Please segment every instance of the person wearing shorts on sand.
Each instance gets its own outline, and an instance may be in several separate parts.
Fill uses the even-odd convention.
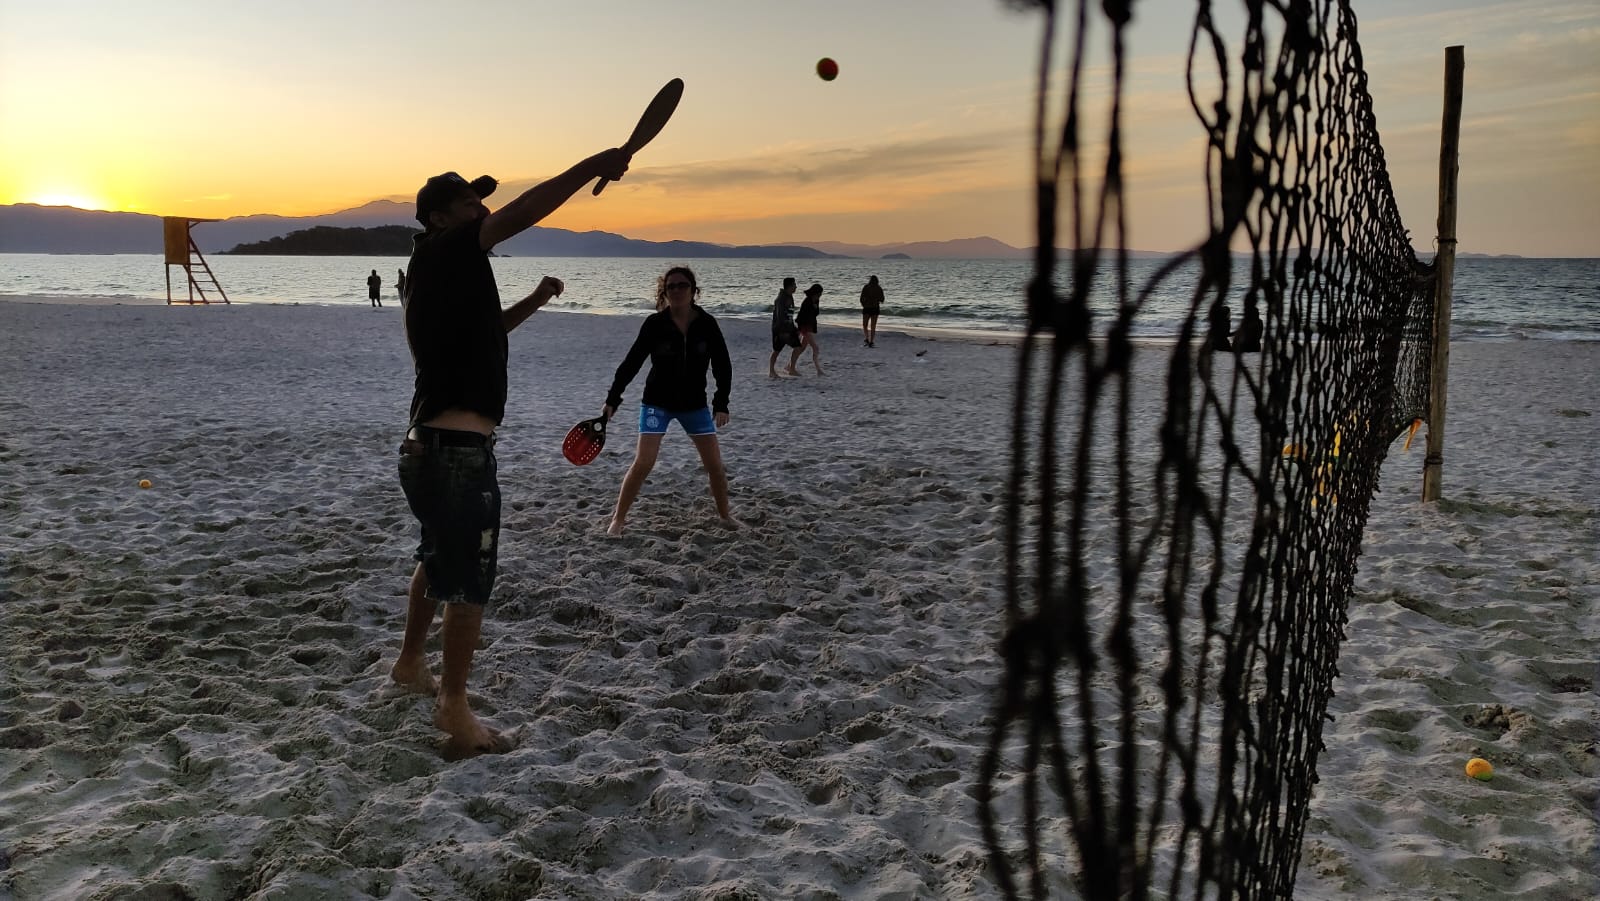
[[[863,345],[870,348],[875,347],[875,339],[876,327],[884,298],[883,290],[876,275],[871,275],[861,291],[860,300],[862,316]]]
[[[776,364],[781,351],[786,348],[798,348],[801,342],[794,320],[794,293],[798,285],[793,277],[784,278],[782,287],[774,303],[771,323],[772,337],[772,352],[769,358],[769,378],[778,378],[779,374],[776,370]]]
[[[483,202],[497,184],[485,175],[469,183],[454,171],[430,178],[416,195],[417,218],[426,231],[416,236],[408,267],[404,326],[416,373],[408,429],[400,448],[399,477],[406,499],[421,528],[410,585],[402,647],[390,673],[392,681],[419,693],[435,695],[434,725],[448,736],[442,752],[450,759],[508,750],[510,742],[480,722],[471,709],[465,687],[496,572],[501,504],[493,446],[507,398],[507,334],[564,289],[560,280],[545,276],[530,296],[503,310],[488,253],[495,245],[538,223],[595,178],[619,179],[626,172],[631,154],[617,147],[591,157],[527,191],[491,214]],[[424,653],[437,605],[444,604],[441,634],[443,666],[437,685]]]
[[[817,337],[820,306],[820,297],[825,289],[818,283],[814,283],[806,291],[796,318],[796,322],[800,337],[800,345],[793,349],[786,374],[793,376],[797,375],[796,364],[805,348],[811,348],[811,361],[818,376],[824,375],[820,362],[820,345]]]
[[[676,420],[691,437],[708,476],[710,491],[723,527],[738,528],[729,506],[727,482],[716,430],[727,425],[732,368],[727,346],[716,320],[694,301],[700,295],[694,273],[685,266],[673,266],[657,281],[657,312],[645,320],[636,339],[616,373],[602,412],[609,419],[622,403],[624,391],[648,358],[651,364],[641,403],[636,458],[626,472],[607,532],[613,536],[623,535],[629,510],[652,469],[669,424]],[[709,367],[717,387],[708,409],[706,397],[706,374]]]

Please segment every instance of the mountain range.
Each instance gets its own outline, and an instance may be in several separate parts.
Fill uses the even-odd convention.
[[[789,258],[1029,259],[1033,249],[1015,247],[990,237],[870,245],[831,241],[815,241],[760,245],[733,245],[688,241],[648,241],[600,231],[581,232],[535,226],[496,247],[496,253],[505,256],[715,258]],[[72,207],[25,204],[0,205],[0,253],[102,254],[162,252],[162,228],[159,216],[139,213],[82,210]],[[345,228],[375,228],[398,225],[416,229],[412,203],[378,200],[347,210],[317,216],[295,217],[262,214],[205,221],[190,232],[203,253],[216,253],[318,227]],[[1171,252],[1130,250],[1130,258],[1166,258]],[[1463,253],[1458,258],[1521,258],[1510,254]],[[1419,251],[1420,259],[1431,259],[1431,251]]]
[[[648,241],[602,231],[581,232],[536,226],[496,246],[496,254],[508,256],[725,258],[808,258],[851,257],[876,259],[889,256],[922,259],[1026,259],[1032,252],[988,237],[943,241],[869,245],[830,241],[758,245],[734,245],[689,241]],[[160,253],[162,246],[161,217],[149,214],[82,210],[71,207],[16,204],[0,206],[0,253]],[[263,214],[202,222],[191,229],[193,240],[203,253],[215,253],[317,227],[364,228],[398,225],[416,228],[412,204],[379,199],[355,208],[319,216],[291,217]]]

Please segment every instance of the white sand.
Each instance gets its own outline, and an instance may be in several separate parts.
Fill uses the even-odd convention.
[[[0,898],[553,898],[993,898],[973,797],[998,665],[992,646],[1001,623],[999,521],[1013,352],[1009,347],[884,333],[870,351],[849,330],[824,330],[826,378],[769,382],[765,324],[723,322],[735,350],[734,421],[722,436],[741,533],[719,531],[689,442],[674,431],[620,541],[599,535],[633,444],[627,416],[596,463],[574,468],[558,455],[564,430],[595,412],[638,319],[539,313],[512,337],[512,396],[498,449],[505,509],[500,578],[470,686],[481,714],[518,736],[515,752],[451,764],[439,759],[427,701],[389,687],[415,536],[394,472],[411,379],[397,308],[298,306],[210,308],[0,301],[0,603],[7,635],[0,661]],[[1455,347],[1444,505],[1417,504],[1421,449],[1391,457],[1372,516],[1299,882],[1301,897],[1578,899],[1594,892],[1597,704],[1596,391],[1600,346],[1510,344]],[[1460,768],[1474,754],[1496,763],[1494,782],[1471,782]]]

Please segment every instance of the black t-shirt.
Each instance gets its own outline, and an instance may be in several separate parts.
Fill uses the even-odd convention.
[[[407,274],[407,291],[410,297],[405,314],[406,333],[416,369],[415,389],[409,415],[412,423],[428,421],[451,407],[477,412],[498,424],[503,418],[507,392],[508,343],[495,279],[487,252],[479,246],[482,219],[452,229],[416,235]]]
[[[620,407],[625,389],[648,358],[651,366],[642,399],[644,403],[674,412],[696,410],[706,406],[706,374],[708,367],[712,370],[717,388],[711,405],[714,412],[727,412],[732,370],[727,344],[714,318],[697,306],[685,334],[672,321],[670,310],[658,312],[646,319],[632,347],[616,372],[607,400],[609,406]]]

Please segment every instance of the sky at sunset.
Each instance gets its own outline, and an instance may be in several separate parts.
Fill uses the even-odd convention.
[[[0,0],[0,204],[28,202],[210,218],[262,213],[311,216],[383,198],[410,199],[425,177],[446,170],[498,176],[504,186],[490,205],[596,151],[622,143],[654,90],[674,75],[686,81],[685,99],[667,129],[635,158],[628,178],[594,199],[585,191],[543,224],[576,230],[603,229],[632,237],[746,244],[833,241],[873,244],[989,235],[1019,247],[1033,243],[1029,204],[1032,81],[1042,17],[994,0],[613,0],[432,3],[407,0],[289,0],[261,3]],[[1600,257],[1600,4],[1592,0],[1356,0],[1363,50],[1389,170],[1416,247],[1430,250],[1435,219],[1444,47],[1466,45],[1459,232],[1462,252]],[[1192,1],[1146,0],[1135,4],[1128,142],[1133,247],[1164,251],[1191,245],[1203,230],[1202,135],[1182,88]],[[813,69],[823,55],[839,61],[839,79],[824,83]]]

